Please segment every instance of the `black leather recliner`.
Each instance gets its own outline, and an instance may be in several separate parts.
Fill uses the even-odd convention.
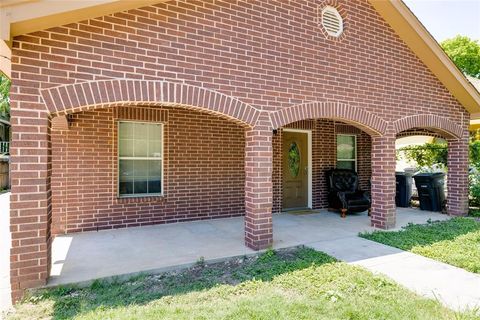
[[[341,217],[345,218],[347,212],[361,212],[367,210],[370,216],[371,201],[368,193],[359,189],[358,184],[359,179],[357,174],[355,171],[347,169],[331,169],[326,172],[328,191],[328,197],[329,209],[336,209],[341,211]]]

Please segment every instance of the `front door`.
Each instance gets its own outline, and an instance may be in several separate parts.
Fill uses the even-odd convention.
[[[307,133],[299,132],[283,131],[282,142],[282,184],[283,194],[282,207],[284,210],[301,208],[308,208],[308,137]]]

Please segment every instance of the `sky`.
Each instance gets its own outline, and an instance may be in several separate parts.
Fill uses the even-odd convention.
[[[480,0],[403,0],[406,4],[438,42],[451,38],[459,34],[468,36],[473,39],[480,40]]]

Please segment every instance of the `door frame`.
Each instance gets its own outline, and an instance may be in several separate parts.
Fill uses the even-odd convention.
[[[312,190],[312,130],[302,129],[296,129],[284,128],[283,127],[282,132],[291,132],[302,133],[307,134],[307,158],[308,156],[307,163],[308,168],[307,173],[307,186],[308,184],[307,190],[308,188],[307,195],[308,197],[307,206],[309,209],[313,209]],[[282,164],[283,162],[283,158],[284,154],[283,155],[283,149],[281,155],[282,157]],[[282,212],[284,210],[283,206],[282,208]],[[282,193],[282,198],[283,196],[283,191]]]

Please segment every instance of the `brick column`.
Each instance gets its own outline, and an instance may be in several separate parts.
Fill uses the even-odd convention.
[[[27,102],[19,103],[24,97],[17,94],[12,94],[12,128],[13,132],[11,154],[11,197],[10,228],[12,235],[11,262],[10,260],[11,272],[12,299],[15,303],[23,296],[25,289],[37,287],[46,283],[50,266],[50,241],[51,205],[50,177],[51,165],[50,121],[43,105],[39,103]]]
[[[272,162],[273,158],[272,149],[272,129],[268,115],[262,114],[255,127],[246,130],[245,161],[245,245],[255,250],[263,249],[272,245],[273,241],[272,212]]]
[[[460,216],[468,214],[468,163],[469,141],[468,132],[465,131],[462,138],[448,141],[448,161],[447,168],[448,166],[447,185],[447,211],[449,215]]]
[[[384,136],[372,136],[372,147],[371,151],[372,171],[372,177],[371,194],[372,200],[371,225],[376,228],[387,229],[394,227],[396,222],[396,217],[395,194],[396,190],[395,171],[396,164],[395,149],[395,136],[390,129]]]

